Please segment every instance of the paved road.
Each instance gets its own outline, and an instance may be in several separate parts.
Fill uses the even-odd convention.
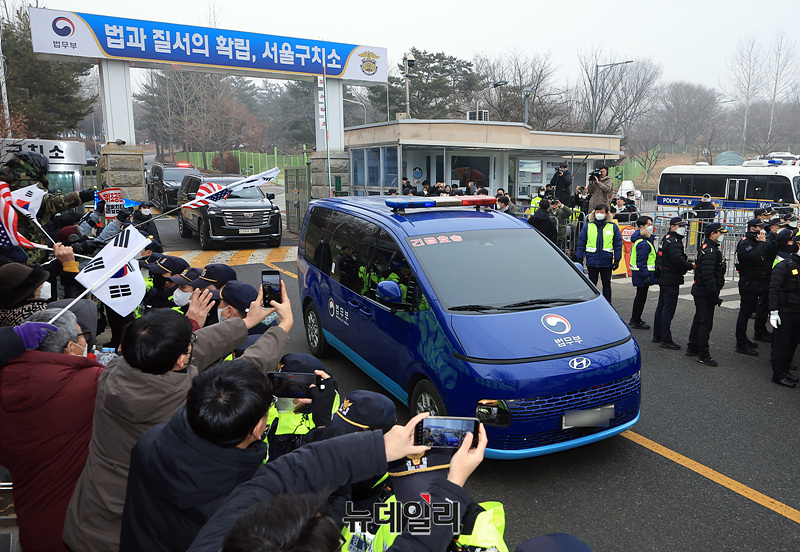
[[[761,344],[759,357],[743,357],[733,352],[737,298],[735,284],[725,291],[723,307],[717,310],[710,352],[721,363],[716,369],[701,365],[682,351],[667,351],[652,343],[650,331],[635,332],[642,353],[642,416],[634,430],[600,443],[544,457],[514,461],[485,461],[467,485],[476,500],[500,500],[505,504],[507,518],[506,541],[512,547],[531,536],[552,532],[569,532],[580,536],[596,551],[800,551],[800,491],[794,463],[800,455],[800,441],[797,436],[800,389],[785,389],[770,382],[769,344]],[[283,247],[270,250],[199,252],[196,239],[180,239],[175,221],[163,221],[158,226],[167,250],[177,251],[198,266],[210,259],[226,259],[235,266],[240,279],[256,284],[265,265],[281,268],[293,305],[299,301],[296,279],[296,235],[285,234]],[[340,354],[334,353],[324,361],[344,392],[358,388],[380,391],[378,386]],[[694,310],[685,287],[673,328],[676,340],[684,346]],[[627,280],[613,281],[613,303],[625,321],[629,320],[634,291]],[[290,334],[289,352],[308,352],[300,312],[295,308],[295,325]],[[656,290],[651,290],[643,319],[651,321],[657,298]],[[409,417],[405,405],[397,404],[401,420]]]

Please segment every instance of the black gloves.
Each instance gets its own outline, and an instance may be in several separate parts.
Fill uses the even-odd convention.
[[[81,203],[86,203],[94,200],[95,192],[92,188],[91,190],[83,190],[79,192],[79,195]]]
[[[612,265],[612,270],[617,270],[619,266],[619,261],[615,260]]]
[[[322,381],[319,386],[309,387],[309,396],[312,400],[310,407],[312,418],[316,427],[321,427],[329,425],[331,420],[334,401],[336,394],[336,386],[333,378],[329,378]]]
[[[651,284],[651,280],[649,276],[645,276],[643,279],[643,282],[645,286],[650,286]]]

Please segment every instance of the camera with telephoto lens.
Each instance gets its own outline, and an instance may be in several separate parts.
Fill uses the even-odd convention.
[[[589,180],[598,180],[602,178],[602,175],[600,171],[592,171],[589,175]]]

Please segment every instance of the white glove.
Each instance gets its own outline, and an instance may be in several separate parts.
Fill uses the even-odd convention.
[[[776,330],[781,323],[781,321],[778,310],[770,311],[770,315],[769,319],[770,323],[773,326]]]

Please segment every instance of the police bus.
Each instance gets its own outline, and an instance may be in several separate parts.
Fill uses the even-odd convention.
[[[704,164],[667,167],[660,176],[657,200],[657,212],[664,217],[683,215],[706,194],[711,195],[711,202],[716,206],[718,213],[728,218],[740,218],[758,208],[773,206],[783,211],[796,210],[800,193],[800,165],[796,162],[777,159],[747,161],[737,166],[708,165]]]

